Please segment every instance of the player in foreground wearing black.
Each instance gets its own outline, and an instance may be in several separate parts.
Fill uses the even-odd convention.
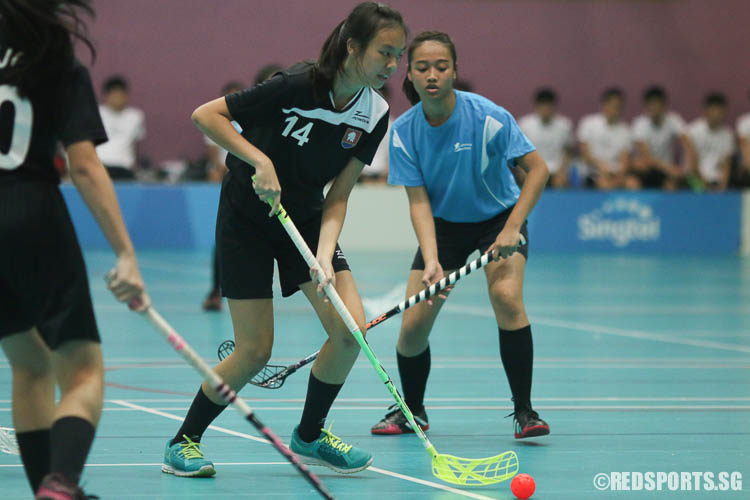
[[[111,180],[95,153],[95,145],[107,141],[88,71],[74,57],[72,39],[78,39],[90,47],[79,12],[94,14],[87,0],[2,0],[0,8],[0,206],[0,343],[11,365],[13,380],[13,419],[24,469],[37,499],[86,499],[78,484],[93,439],[103,403],[103,367],[100,340],[95,320],[84,262],[65,203],[58,187],[59,177],[52,162],[58,140],[65,146],[72,180],[118,257],[110,288],[120,301],[127,302],[137,297],[144,308],[149,305],[130,238],[125,227]],[[60,388],[60,401],[55,405],[55,382]]]
[[[377,91],[395,71],[405,47],[405,26],[400,13],[382,4],[367,2],[358,5],[330,34],[316,63],[301,63],[256,87],[203,104],[193,114],[193,120],[203,133],[231,153],[226,161],[229,171],[223,182],[217,222],[217,239],[222,293],[227,298],[234,326],[236,349],[214,369],[237,392],[269,361],[274,337],[272,290],[274,259],[278,264],[283,297],[302,289],[329,335],[311,371],[301,422],[293,431],[290,447],[304,463],[323,465],[345,474],[366,469],[372,462],[371,454],[344,442],[323,427],[327,414],[360,351],[357,343],[322,291],[325,285],[332,282],[364,333],[366,327],[363,306],[345,258],[337,242],[345,217],[348,197],[364,165],[371,161],[388,125],[388,104]],[[227,405],[207,383],[203,383],[175,437],[167,443],[162,471],[186,477],[215,475],[213,463],[204,458],[198,442],[206,429]],[[309,268],[275,216],[282,196],[285,208],[323,268],[324,276],[311,276]],[[334,182],[324,198],[322,189],[329,181]],[[232,119],[243,128],[240,135],[231,124]]]

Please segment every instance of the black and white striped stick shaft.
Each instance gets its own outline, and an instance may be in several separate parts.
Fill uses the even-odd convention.
[[[448,286],[455,284],[458,280],[475,271],[487,265],[492,258],[489,253],[483,255],[448,275],[438,282],[405,300],[388,311],[371,320],[367,325],[368,330],[388,319],[424,300],[434,295]],[[255,380],[250,382],[261,387],[267,387],[273,383],[284,380],[299,369],[315,360],[320,351],[319,350],[294,364],[288,366],[278,373],[264,380]],[[525,244],[525,240],[522,235],[521,244]]]
[[[492,258],[490,254],[486,253],[476,259],[453,272],[438,282],[428,287],[395,306],[386,312],[380,315],[368,322],[366,327],[368,330],[388,319],[398,314],[424,300],[436,294],[448,286],[455,284],[458,280],[479,269],[487,265]],[[316,359],[320,351],[318,351],[289,366],[269,378],[261,380],[251,380],[251,383],[257,386],[268,388],[274,383],[282,381],[294,373],[300,368],[310,363]],[[525,237],[521,235],[520,245],[526,244]],[[278,384],[275,388],[280,387]]]
[[[421,291],[395,306],[391,309],[370,321],[367,325],[368,329],[403,311],[432,296],[449,286],[454,284],[459,280],[472,272],[485,266],[489,263],[492,258],[489,253],[485,253],[476,259],[453,272],[439,281]],[[520,245],[526,245],[525,237],[521,234]]]

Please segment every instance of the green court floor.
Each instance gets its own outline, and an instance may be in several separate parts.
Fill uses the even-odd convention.
[[[620,473],[714,472],[718,489],[720,472],[739,472],[750,482],[750,261],[732,257],[696,257],[532,255],[527,266],[525,297],[534,335],[536,357],[533,392],[535,407],[551,426],[552,435],[522,442],[513,439],[510,394],[499,358],[497,332],[482,273],[472,274],[458,284],[440,316],[431,337],[432,365],[426,404],[431,426],[428,435],[439,452],[478,459],[512,449],[519,455],[520,470],[535,477],[537,490],[532,498],[549,500],[750,498],[750,483],[741,491],[707,491],[703,481],[699,491],[670,491],[666,482],[660,491],[597,490],[594,477],[603,472],[610,481]],[[86,252],[105,356],[107,389],[103,416],[84,477],[87,491],[104,499],[212,499],[235,498],[290,499],[316,498],[313,489],[232,409],[223,413],[204,437],[205,454],[216,463],[218,474],[212,479],[182,479],[160,473],[164,443],[174,434],[198,386],[200,377],[171,350],[143,318],[117,303],[108,293],[101,278],[113,261],[106,252]],[[336,434],[371,451],[376,458],[370,470],[349,476],[314,468],[338,499],[512,499],[509,482],[482,488],[456,489],[432,477],[429,457],[415,436],[374,437],[368,431],[393,401],[364,356],[360,357],[329,416]],[[218,343],[232,336],[229,312],[205,313],[199,307],[209,285],[209,253],[141,252],[139,258],[155,306],[205,359],[215,363]],[[400,301],[412,255],[408,253],[347,252],[369,319]],[[274,362],[290,363],[320,348],[325,334],[302,294],[283,300],[277,290]],[[276,392],[249,386],[241,392],[263,421],[287,442],[300,416],[309,370],[304,368]],[[394,349],[400,321],[398,315],[369,332],[368,341],[394,380],[398,382]],[[0,498],[31,498],[18,457],[0,453]],[[10,426],[10,371],[4,357],[0,363],[0,425]]]

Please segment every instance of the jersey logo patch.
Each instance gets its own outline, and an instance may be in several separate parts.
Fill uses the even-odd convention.
[[[462,143],[456,142],[454,145],[454,152],[458,152],[472,149],[472,144],[470,143]]]
[[[362,134],[362,131],[352,128],[347,128],[347,129],[341,141],[342,148],[346,149],[350,149],[354,147],[358,142]]]

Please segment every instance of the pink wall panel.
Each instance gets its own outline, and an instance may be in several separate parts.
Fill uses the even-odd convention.
[[[729,94],[732,118],[750,109],[747,93],[750,86],[750,0],[597,1],[487,0],[392,0],[390,4],[402,11],[413,33],[429,28],[450,32],[458,46],[460,75],[473,83],[475,89],[518,115],[530,110],[530,93],[540,85],[551,85],[559,90],[562,110],[576,119],[596,108],[601,89],[617,83],[629,94],[628,116],[637,114],[642,87],[652,83],[663,84],[672,95],[673,105],[689,120],[699,113],[702,94],[715,88]],[[189,114],[199,104],[217,95],[225,80],[238,79],[248,82],[259,67],[274,60],[288,65],[301,59],[315,58],[326,36],[357,2],[345,0],[97,0],[97,17],[90,30],[100,52],[92,72],[97,86],[111,73],[122,73],[131,80],[133,102],[147,112],[148,137],[142,150],[157,161],[172,158],[194,158],[202,152],[201,136],[190,123]],[[398,115],[408,107],[399,90],[404,73],[405,61],[394,80],[393,112]]]

